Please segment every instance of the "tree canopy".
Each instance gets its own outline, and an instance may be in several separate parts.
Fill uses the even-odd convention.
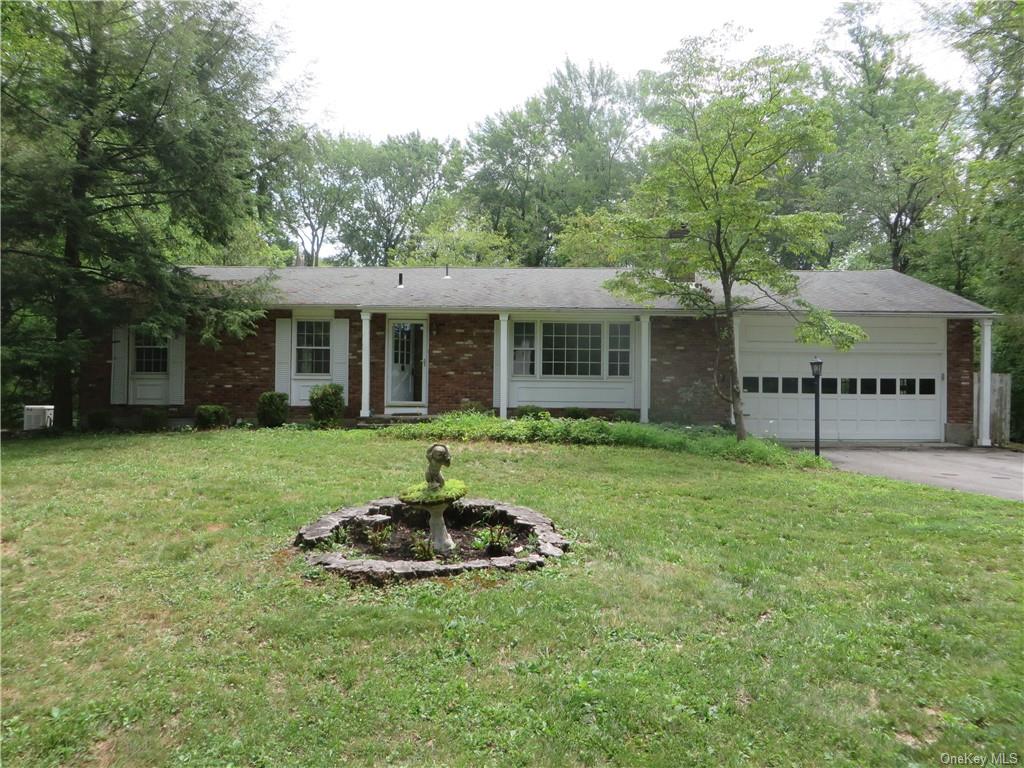
[[[145,322],[164,333],[196,326],[208,340],[251,328],[263,288],[227,292],[197,280],[181,265],[198,264],[323,265],[437,264],[529,266],[600,263],[629,269],[617,288],[642,296],[671,293],[719,318],[728,334],[731,314],[752,290],[799,313],[803,335],[843,345],[856,341],[856,331],[793,299],[794,269],[887,267],[915,275],[1004,312],[996,328],[995,366],[1015,373],[1015,414],[1024,413],[1024,196],[1020,187],[1024,171],[1024,9],[1006,0],[969,0],[922,9],[933,34],[964,55],[974,80],[960,92],[929,77],[911,53],[907,36],[889,31],[875,5],[850,2],[831,20],[816,51],[768,51],[745,61],[730,61],[720,52],[729,40],[687,39],[667,57],[663,71],[625,77],[600,64],[564,61],[530,98],[481,119],[464,140],[439,140],[414,132],[379,140],[336,134],[296,121],[299,90],[272,87],[278,46],[231,0],[2,3],[2,308],[5,405],[27,397],[54,398],[62,427],[69,425],[75,373],[88,348],[112,319]],[[716,304],[690,280],[694,274],[715,287]]]
[[[71,427],[75,369],[97,332],[116,318],[132,318],[144,309],[146,322],[160,331],[182,331],[187,322],[199,322],[204,336],[212,341],[225,332],[244,333],[259,313],[252,291],[230,291],[203,283],[177,266],[174,254],[183,240],[216,248],[228,247],[254,214],[255,148],[260,125],[275,109],[265,85],[274,62],[274,46],[250,31],[248,17],[230,2],[146,3],[124,0],[117,2],[3,5],[3,83],[3,294],[4,361],[16,387],[26,355],[51,377],[56,425]]]

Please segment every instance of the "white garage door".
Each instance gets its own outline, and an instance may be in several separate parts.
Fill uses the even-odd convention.
[[[808,362],[817,354],[824,362],[821,384],[821,435],[823,440],[912,440],[929,441],[942,439],[945,350],[944,322],[930,319],[901,320],[899,327],[872,319],[859,320],[871,338],[847,353],[801,345],[793,341],[793,323],[776,321],[756,324],[744,317],[740,334],[740,371],[742,382],[744,412],[750,434],[791,439],[814,439],[814,385]]]

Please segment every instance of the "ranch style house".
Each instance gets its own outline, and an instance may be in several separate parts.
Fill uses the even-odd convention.
[[[808,360],[821,357],[822,439],[858,441],[943,441],[990,444],[986,420],[974,432],[974,322],[981,324],[980,412],[987,412],[986,392],[990,392],[992,310],[893,270],[798,272],[800,297],[864,328],[869,337],[846,353],[796,342],[792,316],[774,302],[764,299],[744,305],[735,321],[733,349],[721,349],[712,321],[665,298],[646,306],[612,294],[603,286],[617,271],[600,268],[291,268],[273,270],[277,298],[252,336],[225,340],[219,349],[200,344],[197,337],[154,338],[127,326],[115,328],[98,346],[81,374],[80,411],[106,410],[124,422],[143,408],[166,407],[171,419],[189,419],[200,404],[224,404],[235,417],[253,418],[260,393],[273,390],[288,394],[294,417],[302,418],[312,386],[333,381],[343,385],[350,418],[440,413],[476,403],[494,408],[503,419],[528,403],[558,412],[575,405],[600,415],[631,409],[641,420],[695,424],[729,423],[732,407],[715,393],[714,376],[724,374],[723,355],[737,356],[749,434],[801,440],[813,436],[813,387]],[[194,273],[214,281],[247,281],[268,273],[261,267],[195,267]]]

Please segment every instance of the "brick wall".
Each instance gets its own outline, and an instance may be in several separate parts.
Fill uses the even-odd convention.
[[[651,317],[651,394],[650,417],[652,421],[704,424],[728,423],[731,415],[730,405],[716,394],[714,385],[716,352],[719,343],[712,320],[703,318]],[[722,389],[726,390],[726,366],[731,355],[731,342],[725,339],[722,359],[719,363],[720,379],[723,383]]]
[[[973,424],[973,409],[974,337],[972,320],[947,320],[947,423],[954,424],[969,425]]]
[[[192,418],[197,405],[216,404],[227,406],[232,418],[255,418],[257,401],[260,394],[275,389],[275,349],[276,319],[292,315],[289,311],[270,311],[257,324],[255,333],[242,339],[225,338],[217,349],[201,343],[197,335],[186,336],[185,363],[185,405],[167,407],[170,418]],[[80,412],[84,415],[97,410],[111,411],[118,418],[128,419],[149,406],[114,406],[110,405],[111,340],[108,335],[104,340],[98,342],[89,358],[83,366],[80,378]],[[308,409],[295,409],[296,417],[301,417]]]
[[[497,315],[472,315],[432,314],[429,323],[429,413],[439,413],[453,410],[470,401],[489,406],[493,403],[494,349],[494,325]]]

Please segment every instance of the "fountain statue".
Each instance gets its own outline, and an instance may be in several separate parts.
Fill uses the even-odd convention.
[[[444,513],[453,502],[465,496],[467,489],[464,483],[454,479],[446,482],[440,469],[451,465],[450,449],[445,445],[436,442],[427,449],[427,468],[425,474],[425,482],[408,488],[399,495],[399,499],[410,506],[427,511],[429,515],[430,542],[435,554],[445,556],[452,554],[455,546],[445,524]]]

